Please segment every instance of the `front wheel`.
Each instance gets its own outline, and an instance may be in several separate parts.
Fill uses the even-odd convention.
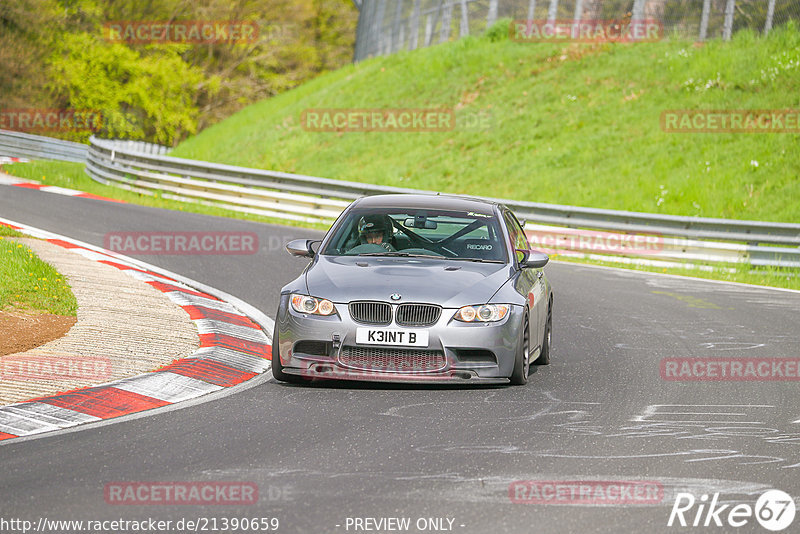
[[[302,384],[307,382],[306,380],[298,376],[284,373],[282,364],[280,359],[278,335],[278,323],[276,321],[273,333],[272,342],[271,370],[274,378],[280,381],[296,384]]]
[[[511,384],[516,385],[523,385],[527,383],[530,370],[529,349],[529,324],[527,312],[523,321],[521,337],[516,356],[513,371],[510,380]]]

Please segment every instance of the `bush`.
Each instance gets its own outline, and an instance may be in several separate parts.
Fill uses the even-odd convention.
[[[494,23],[487,31],[485,35],[488,40],[492,42],[497,42],[509,39],[510,29],[513,20],[509,18],[503,18]]]
[[[153,47],[151,54],[143,57],[137,52],[124,45],[106,43],[87,33],[65,34],[57,50],[51,58],[52,73],[50,88],[67,107],[97,111],[102,115],[103,120],[98,136],[152,141],[170,146],[185,132],[192,133],[196,131],[199,112],[194,102],[204,77],[202,70],[184,63],[179,54],[181,47],[173,46]],[[89,132],[75,133],[80,141],[88,138]]]

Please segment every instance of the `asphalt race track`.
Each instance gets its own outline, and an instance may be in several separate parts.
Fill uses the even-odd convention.
[[[553,364],[536,370],[526,387],[449,387],[334,384],[297,387],[270,380],[219,399],[145,417],[0,446],[0,517],[28,519],[116,519],[279,518],[279,532],[336,533],[377,531],[355,530],[352,518],[411,517],[412,533],[419,518],[445,518],[442,527],[465,533],[612,532],[766,532],[753,518],[742,528],[666,526],[677,492],[720,495],[720,502],[754,504],[759,495],[772,487],[800,496],[800,381],[678,382],[661,379],[660,361],[670,357],[800,357],[800,294],[557,263],[545,268],[555,290]],[[274,317],[280,287],[302,270],[306,261],[288,256],[282,245],[292,238],[321,236],[316,232],[51,194],[0,185],[0,216],[102,246],[106,231],[252,231],[259,235],[261,249],[257,255],[133,256],[233,294]],[[249,481],[258,485],[261,499],[253,506],[109,505],[103,497],[106,483],[118,481],[218,481]],[[511,503],[508,484],[522,480],[587,481],[652,481],[664,488],[661,503],[617,505]],[[694,521],[696,507],[685,517]]]

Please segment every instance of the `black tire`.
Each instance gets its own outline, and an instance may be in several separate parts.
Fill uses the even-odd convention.
[[[308,382],[307,380],[299,376],[284,373],[279,354],[278,329],[278,323],[276,321],[273,333],[272,342],[272,347],[271,368],[273,376],[276,380],[294,384],[303,384]]]
[[[523,326],[518,351],[515,358],[514,366],[510,381],[512,385],[525,385],[528,380],[528,376],[530,372],[529,347],[529,324],[527,312],[523,321]]]
[[[533,363],[533,365],[550,365],[550,355],[552,331],[552,306],[549,305],[548,312],[542,344],[542,349],[538,358]]]

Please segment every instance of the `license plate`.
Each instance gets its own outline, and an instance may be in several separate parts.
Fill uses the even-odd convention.
[[[429,332],[425,330],[409,330],[385,329],[357,328],[356,333],[356,343],[368,345],[390,345],[411,346],[428,347]]]

